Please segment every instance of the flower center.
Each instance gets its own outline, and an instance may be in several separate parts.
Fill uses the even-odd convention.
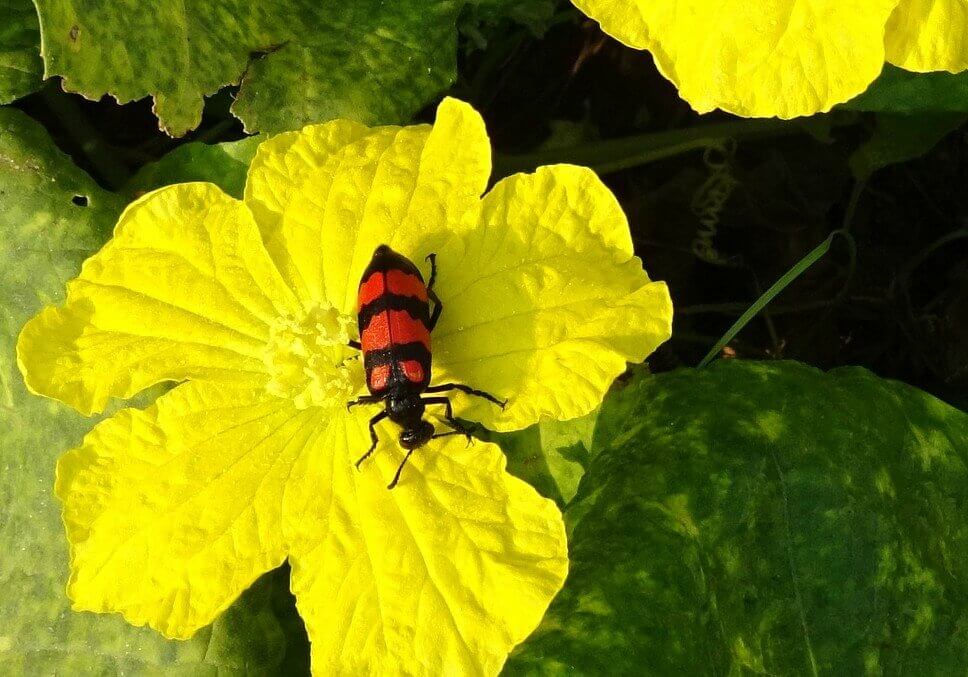
[[[274,395],[291,399],[297,408],[345,406],[364,382],[361,360],[348,345],[355,320],[328,305],[319,305],[300,318],[290,317],[279,318],[271,328],[269,345],[264,356],[271,375],[266,389]]]

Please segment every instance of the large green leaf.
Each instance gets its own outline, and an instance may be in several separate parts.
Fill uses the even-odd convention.
[[[880,76],[864,93],[847,103],[844,107],[857,110],[900,113],[941,112],[968,112],[968,72],[954,74],[946,72],[914,73],[887,64]]]
[[[244,121],[247,130],[274,132],[340,116],[368,123],[397,122],[409,117],[455,78],[456,28],[459,0],[345,0],[341,2],[303,2],[294,0],[266,3],[244,0],[155,3],[127,0],[107,3],[99,0],[35,0],[40,14],[47,76],[63,75],[66,89],[96,98],[108,93],[123,102],[153,96],[162,128],[177,137],[200,124],[203,97],[230,83],[242,85],[232,111]]]
[[[968,653],[968,416],[914,388],[881,379],[858,367],[824,373],[798,364],[724,361],[702,371],[684,370],[638,381],[602,406],[593,444],[598,449],[567,512],[572,563],[569,579],[537,632],[510,661],[507,673],[640,675],[647,674],[890,674],[935,675],[964,674]]]
[[[150,630],[128,626],[120,617],[71,612],[64,592],[67,574],[67,548],[53,487],[54,464],[58,454],[77,443],[94,422],[54,402],[27,394],[14,361],[14,342],[22,324],[44,304],[60,300],[66,280],[75,275],[83,259],[102,244],[123,205],[118,198],[100,189],[53,146],[43,129],[16,110],[0,108],[0,554],[0,674],[49,675],[134,674],[176,671],[192,673],[268,673],[288,659],[285,637],[276,616],[278,583],[269,575],[247,593],[218,622],[188,642],[169,642]]]
[[[0,0],[0,104],[8,103],[37,89],[41,83],[43,66],[40,56],[40,38],[36,11],[30,0]]]

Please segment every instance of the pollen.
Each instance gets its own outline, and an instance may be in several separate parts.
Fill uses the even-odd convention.
[[[355,319],[327,305],[320,305],[300,317],[284,317],[277,320],[270,330],[270,339],[264,358],[270,372],[270,379],[266,387],[271,394],[292,400],[299,409],[314,407],[342,407],[364,384],[363,368],[357,352],[348,346],[355,323]]]

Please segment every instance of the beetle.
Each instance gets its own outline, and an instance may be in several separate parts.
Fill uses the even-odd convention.
[[[387,489],[395,488],[405,465],[414,451],[432,439],[455,434],[464,434],[470,439],[469,432],[454,418],[451,401],[447,396],[424,397],[424,395],[458,391],[485,399],[503,408],[507,403],[486,392],[459,383],[448,383],[431,386],[431,333],[443,310],[443,305],[433,288],[437,271],[435,253],[425,257],[432,267],[427,284],[414,262],[382,243],[376,248],[359,284],[357,303],[360,341],[351,341],[350,346],[361,350],[369,394],[346,403],[348,408],[358,405],[383,403],[384,409],[369,420],[371,446],[356,462],[357,469],[375,450],[378,440],[375,426],[387,417],[400,426],[399,443],[407,452]],[[423,418],[427,405],[444,405],[444,419],[454,431],[436,434],[433,424]]]

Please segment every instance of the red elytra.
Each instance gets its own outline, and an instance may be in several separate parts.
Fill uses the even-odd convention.
[[[422,318],[413,318],[407,310],[394,310],[382,310],[372,315],[366,328],[361,331],[361,345],[365,355],[375,356],[383,351],[389,350],[392,354],[394,346],[402,348],[399,352],[403,353],[402,347],[415,343],[422,344],[426,349],[426,360],[429,365],[430,353],[430,332]],[[375,357],[371,357],[370,365],[376,364]],[[374,387],[370,379],[371,393]],[[421,364],[425,360],[420,359]]]
[[[431,264],[430,282],[426,284],[418,268],[408,259],[385,245],[379,245],[362,276],[358,291],[358,323],[360,342],[350,344],[362,351],[369,395],[358,398],[347,405],[383,403],[385,408],[369,420],[371,447],[357,462],[357,468],[375,450],[378,440],[375,425],[388,417],[401,427],[399,441],[407,452],[388,488],[396,486],[403,468],[413,451],[433,438],[454,434],[470,435],[453,416],[452,405],[447,397],[421,397],[426,394],[457,390],[487,399],[503,408],[505,403],[490,394],[461,384],[449,383],[431,386],[431,333],[444,307],[433,290],[436,273],[435,254],[427,257]],[[423,419],[426,405],[441,405],[445,407],[444,419],[454,430],[436,435],[433,425]]]

